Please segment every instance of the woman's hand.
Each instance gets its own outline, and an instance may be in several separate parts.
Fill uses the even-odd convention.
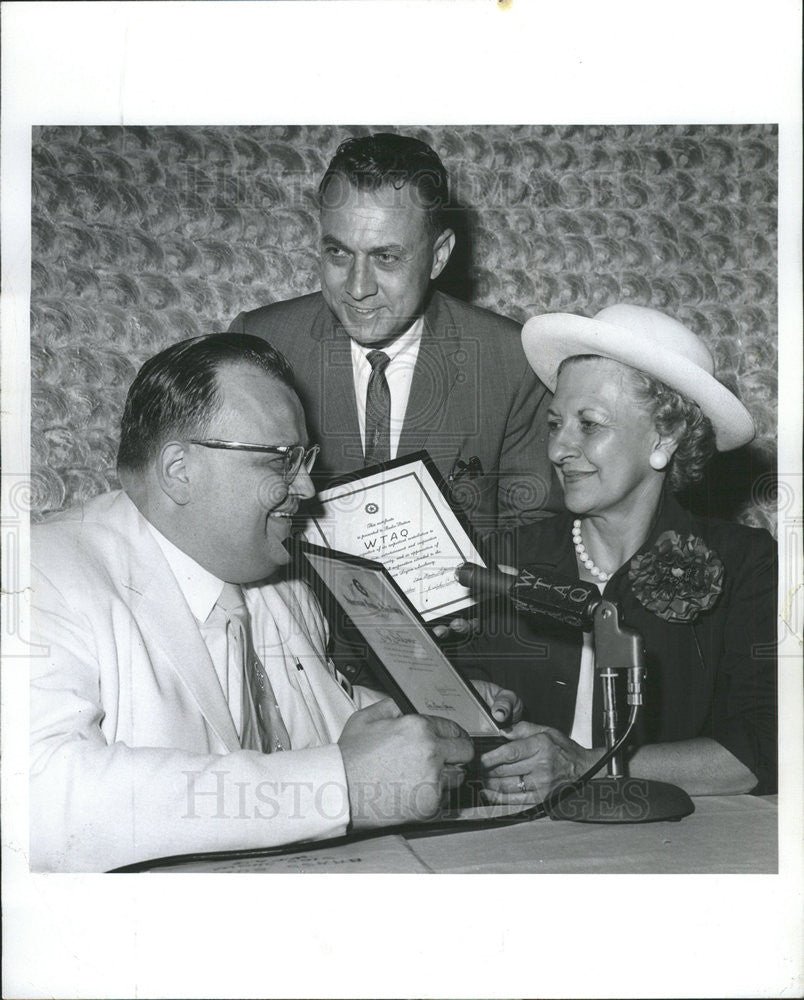
[[[519,803],[540,802],[560,783],[577,779],[605,753],[603,748],[585,749],[554,728],[521,721],[509,733],[510,742],[484,754],[481,759],[484,776],[484,797],[488,803]]]

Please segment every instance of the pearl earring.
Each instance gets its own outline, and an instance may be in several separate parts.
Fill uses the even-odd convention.
[[[666,453],[660,450],[656,450],[650,455],[649,462],[650,465],[654,470],[659,471],[663,470],[668,464],[668,457]]]

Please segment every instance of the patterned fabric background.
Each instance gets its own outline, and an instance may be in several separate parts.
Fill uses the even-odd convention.
[[[167,344],[192,335],[226,329],[238,311],[318,289],[316,185],[340,140],[389,127],[282,127],[41,127],[34,133],[32,192],[32,501],[34,518],[117,485],[114,471],[118,426],[127,388],[141,362]],[[776,259],[777,131],[770,125],[721,126],[438,126],[401,129],[430,143],[442,157],[451,179],[459,246],[439,284],[446,291],[521,321],[539,312],[568,311],[590,315],[616,300],[655,306],[689,324],[711,346],[720,377],[737,390],[758,423],[758,440],[742,452],[717,457],[707,481],[686,502],[696,508],[775,529],[773,472],[776,441]]]

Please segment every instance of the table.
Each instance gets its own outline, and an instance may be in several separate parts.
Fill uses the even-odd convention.
[[[411,843],[416,855],[434,872],[467,873],[475,871],[502,873],[775,873],[778,866],[777,835],[777,803],[750,796],[696,798],[694,814],[679,821],[636,824],[600,825],[544,820],[500,829],[417,839]]]
[[[673,874],[722,873],[727,874],[776,873],[778,864],[778,811],[775,797],[762,798],[744,795],[695,798],[695,813],[677,822],[608,825],[576,823],[541,819],[509,826],[493,825],[483,828],[428,835],[426,828],[359,838],[345,838],[277,851],[203,856],[130,866],[128,870],[162,872],[283,873],[546,873]]]

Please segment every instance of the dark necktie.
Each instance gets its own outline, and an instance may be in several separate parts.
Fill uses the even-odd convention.
[[[385,375],[385,371],[390,359],[383,351],[376,350],[368,353],[367,357],[372,367],[372,372],[369,379],[366,398],[365,466],[390,461],[390,421],[391,401],[390,392]]]
[[[242,722],[241,745],[244,749],[255,749],[267,753],[290,749],[290,740],[279,710],[271,684],[266,672],[255,651],[251,636],[251,621],[240,586],[226,583],[216,605],[223,610],[227,619],[227,638],[230,662],[230,669],[241,671],[245,679],[242,691]]]

